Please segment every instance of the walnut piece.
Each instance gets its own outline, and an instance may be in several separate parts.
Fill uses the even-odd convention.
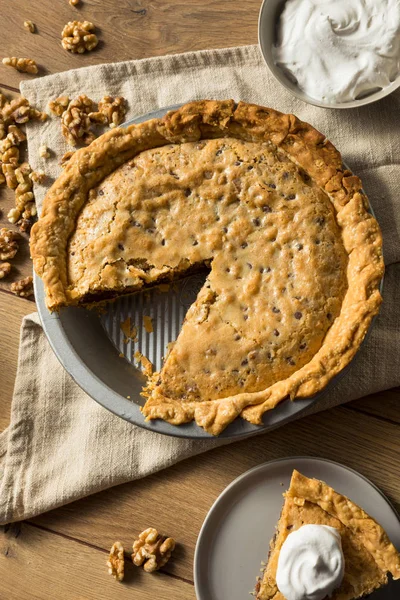
[[[25,203],[23,211],[21,214],[23,220],[27,220],[31,219],[37,215],[37,209],[34,200]]]
[[[8,150],[13,146],[12,140],[7,136],[2,140],[0,142],[0,154],[2,154]]]
[[[94,140],[96,136],[91,129],[91,122],[88,114],[92,112],[95,105],[93,101],[85,95],[82,95],[70,102],[67,108],[62,115],[61,120],[62,132],[66,140],[70,145],[75,146],[81,143],[88,145]]]
[[[15,174],[16,166],[13,164],[8,163],[4,163],[3,162],[2,167],[3,174],[5,178],[7,187],[11,189],[16,189],[18,185],[18,182]]]
[[[16,146],[12,146],[9,148],[1,154],[0,158],[2,163],[4,164],[8,164],[8,163],[14,166],[15,169],[18,166],[20,153],[18,147]]]
[[[7,217],[8,221],[13,224],[17,222],[21,216],[19,211],[15,208],[11,208],[7,215]]]
[[[10,57],[2,58],[2,62],[4,65],[12,67],[21,72],[24,72],[30,74],[38,74],[38,68],[36,63],[33,59],[27,58]]]
[[[122,97],[116,97],[106,96],[101,100],[99,101],[98,106],[99,113],[102,113],[106,118],[110,127],[112,128],[117,126],[123,122],[125,117],[126,111],[126,100]]]
[[[6,125],[5,123],[2,115],[0,111],[0,140],[4,139],[6,136]]]
[[[91,122],[99,124],[107,124],[108,122],[107,117],[104,113],[97,111],[89,113],[89,118]]]
[[[25,184],[31,172],[31,168],[29,164],[26,162],[18,166],[15,171],[15,176],[18,182],[18,184]]]
[[[31,172],[29,176],[32,181],[40,185],[45,181],[46,177],[46,175],[44,171],[42,170],[39,170]]]
[[[33,219],[24,219],[22,218],[17,221],[17,223],[19,230],[23,233],[29,233],[33,224]]]
[[[82,53],[93,50],[98,45],[98,38],[93,32],[95,28],[92,22],[86,21],[82,22],[78,21],[71,21],[66,24],[62,32],[62,41],[61,41],[63,48],[74,53]]]
[[[4,228],[0,228],[0,260],[9,260],[15,257],[18,250],[19,246],[16,240],[19,236],[18,233],[10,229]]]
[[[47,146],[45,145],[41,145],[39,148],[39,156],[42,158],[46,158],[44,159],[50,158],[50,153]]]
[[[18,250],[18,246],[17,242],[12,242],[8,243],[0,242],[0,260],[9,260],[14,258]]]
[[[47,118],[47,114],[31,107],[27,99],[21,96],[4,105],[2,109],[2,114],[4,121],[8,124],[12,122],[19,123],[25,123],[32,119],[37,119],[44,122]]]
[[[13,146],[18,146],[18,145],[26,140],[26,136],[22,130],[16,125],[9,125],[6,139],[10,141]]]
[[[36,29],[35,25],[32,21],[28,20],[26,21],[24,21],[24,28],[28,30],[29,32],[34,33],[35,33],[35,29]]]
[[[6,277],[10,274],[11,268],[11,264],[7,262],[1,262],[0,265],[0,279],[2,279]]]
[[[26,298],[32,296],[34,292],[33,291],[33,276],[29,276],[21,280],[11,283],[10,288],[11,292],[18,296]]]
[[[68,107],[68,106],[70,102],[70,98],[69,97],[65,95],[66,96],[61,96],[49,102],[49,107],[52,113],[56,115],[57,116],[61,117],[62,115]]]
[[[167,563],[175,547],[175,541],[171,538],[167,538],[159,534],[155,528],[148,528],[140,534],[138,540],[134,541],[133,548],[132,561],[137,566],[142,566],[145,571],[150,573],[159,569]]]
[[[113,545],[110,551],[109,559],[107,562],[108,569],[109,574],[113,576],[117,581],[122,581],[124,578],[124,549],[121,543],[117,541]]]

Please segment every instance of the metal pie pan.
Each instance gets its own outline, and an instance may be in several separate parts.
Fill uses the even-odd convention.
[[[139,351],[153,362],[156,368],[160,367],[168,343],[176,339],[188,308],[195,298],[205,276],[194,275],[174,284],[169,292],[160,294],[156,289],[121,297],[115,301],[109,303],[105,314],[79,307],[67,307],[56,313],[51,313],[46,309],[44,287],[40,278],[35,274],[34,281],[36,304],[43,328],[52,348],[62,365],[80,387],[101,405],[120,417],[134,424],[158,433],[185,438],[215,438],[193,422],[175,426],[161,420],[146,422],[140,410],[145,400],[140,394],[145,380],[134,352]],[[218,436],[227,439],[248,437],[274,428],[287,422],[313,404],[319,401],[344,373],[345,368],[325,389],[310,399],[284,400],[273,410],[265,413],[262,425],[256,426],[239,417]],[[127,342],[120,325],[128,316],[138,329],[138,340],[134,343],[131,339]],[[176,105],[160,109],[128,121],[125,126],[160,117],[181,105]],[[147,333],[143,315],[152,316],[155,332]]]
[[[197,541],[194,560],[194,579],[197,600],[244,600],[255,587],[256,579],[260,574],[261,562],[267,559],[270,541],[274,534],[283,503],[282,493],[288,489],[292,472],[296,469],[306,476],[322,480],[339,492],[346,495],[380,523],[386,531],[394,545],[400,550],[400,524],[399,517],[391,503],[375,485],[361,474],[343,465],[323,458],[303,457],[289,457],[268,462],[252,468],[233,481],[221,494],[211,508],[203,524]],[[368,596],[369,600],[397,600],[400,596],[400,581],[391,581],[388,585]]]

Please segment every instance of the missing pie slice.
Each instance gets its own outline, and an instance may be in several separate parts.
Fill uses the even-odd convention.
[[[298,547],[299,555],[292,555],[292,568],[296,573],[277,571],[288,562],[280,561],[281,552],[288,553],[287,542],[293,532],[301,533],[301,528],[308,525],[315,525],[333,528],[340,535],[342,552],[344,559],[344,575],[339,585],[328,597],[332,600],[355,600],[366,596],[388,582],[388,572],[396,579],[400,579],[400,556],[383,529],[376,521],[345,496],[338,493],[322,481],[307,478],[295,470],[288,490],[285,494],[285,499],[275,536],[271,542],[269,558],[263,574],[257,583],[255,596],[257,600],[291,600],[278,589],[277,580],[300,586],[297,598],[304,598],[301,594],[301,582],[308,586],[315,575],[315,569],[323,568],[314,557],[308,563],[304,553],[309,550],[309,546]],[[323,590],[323,573],[322,569],[320,586]],[[313,598],[317,599],[318,593],[314,590]]]
[[[183,327],[163,366],[148,382],[143,413],[146,419],[163,419],[176,425],[194,420],[208,432],[218,434],[238,416],[260,425],[264,413],[286,398],[312,397],[349,363],[360,345],[381,302],[379,286],[383,272],[382,241],[379,226],[371,213],[359,179],[344,167],[338,150],[309,124],[275,110],[241,102],[208,100],[189,103],[161,118],[107,132],[87,147],[76,151],[46,196],[40,218],[31,231],[31,251],[36,271],[44,281],[47,306],[53,311],[69,305],[89,304],[145,289],[149,286],[180,277],[202,267],[208,272],[206,282],[187,314]]]

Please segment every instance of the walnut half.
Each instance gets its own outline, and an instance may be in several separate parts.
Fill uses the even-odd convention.
[[[62,32],[62,41],[61,41],[63,48],[73,53],[82,53],[93,50],[98,45],[98,37],[93,33],[95,26],[90,21],[71,21],[66,24]]]
[[[137,566],[142,566],[145,571],[149,573],[153,572],[159,569],[167,563],[175,547],[175,541],[171,538],[167,538],[160,535],[156,529],[152,528],[148,528],[140,534],[138,539],[134,542],[133,546],[132,561]]]
[[[26,298],[33,295],[34,291],[33,290],[33,279],[31,275],[21,280],[15,282],[10,285],[10,289],[12,293],[16,294],[18,296]]]
[[[17,253],[19,246],[16,240],[19,236],[17,232],[3,227],[0,231],[0,260],[9,260],[15,257]]]
[[[71,101],[66,109],[62,114],[61,120],[62,132],[68,144],[75,146],[81,143],[88,145],[94,140],[96,136],[91,129],[91,122],[89,117],[89,113],[93,112],[94,102],[85,95],[80,95],[79,97]]]
[[[109,569],[109,574],[113,576],[117,581],[122,581],[124,578],[124,549],[121,543],[117,541],[113,545],[110,551],[109,560],[107,561],[107,565]]]
[[[12,67],[21,72],[24,72],[30,74],[38,74],[38,68],[36,63],[33,59],[25,58],[11,57],[7,57],[2,59],[4,65]]]

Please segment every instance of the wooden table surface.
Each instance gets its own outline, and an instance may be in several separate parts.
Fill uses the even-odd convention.
[[[134,598],[145,600],[195,599],[193,581],[193,556],[197,535],[210,506],[226,485],[246,470],[267,460],[292,455],[320,456],[339,461],[361,472],[375,482],[400,510],[400,389],[378,394],[302,420],[252,440],[242,441],[188,460],[143,480],[116,487],[25,522],[6,526],[0,533],[0,600],[96,600]],[[2,2],[0,28],[0,56],[24,56],[34,58],[41,67],[41,75],[87,65],[202,49],[256,43],[259,0],[233,3],[229,0],[83,0],[78,8],[71,7],[66,0],[42,0],[38,2],[15,0]],[[129,551],[134,536],[149,525],[173,536],[179,542],[174,558],[156,575],[148,575],[127,562],[125,583],[119,584],[107,575],[106,563],[109,547],[118,538]],[[3,280],[0,285],[0,431],[8,425],[17,360],[19,330],[22,317],[35,310],[34,302],[15,297],[8,291],[9,283]],[[75,19],[92,21],[98,28],[101,41],[97,50],[86,55],[71,55],[60,46],[60,32],[65,23]],[[22,78],[28,77],[0,64],[0,88],[15,94]],[[27,238],[14,262],[16,277],[31,273]],[[2,187],[0,193],[1,223],[6,224],[5,216],[13,203],[13,195]],[[37,34],[31,34],[23,28],[23,20],[31,20],[37,25]]]

